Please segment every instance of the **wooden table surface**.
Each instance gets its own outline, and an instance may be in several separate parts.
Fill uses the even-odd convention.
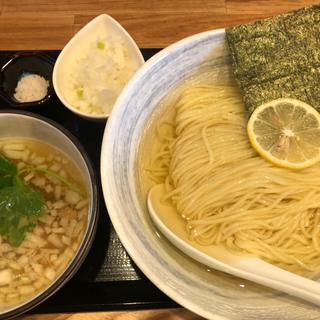
[[[119,21],[133,37],[140,48],[164,47],[174,42],[190,35],[208,30],[239,24],[291,10],[319,2],[310,0],[249,0],[245,1],[237,0],[137,0],[0,0],[0,50],[10,50],[61,49],[78,30],[93,18],[102,13],[107,13]],[[149,320],[153,319],[180,320],[197,320],[202,318],[183,308],[178,309],[113,312],[63,314],[31,315],[20,317],[20,320],[115,320]]]

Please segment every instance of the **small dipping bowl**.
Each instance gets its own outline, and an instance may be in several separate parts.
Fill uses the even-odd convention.
[[[7,320],[22,314],[38,305],[48,298],[68,282],[68,281],[77,271],[86,257],[91,247],[95,235],[98,219],[99,208],[98,195],[98,189],[94,170],[90,160],[85,150],[76,138],[68,131],[60,125],[51,120],[33,113],[25,111],[9,110],[2,110],[0,113],[0,126],[1,130],[0,139],[5,138],[20,138],[31,139],[46,143],[61,151],[71,159],[82,174],[84,182],[88,189],[89,202],[89,206],[87,218],[87,225],[79,245],[67,265],[57,277],[45,288],[31,296],[27,299],[17,304],[6,307],[0,307],[0,319]]]
[[[0,95],[11,107],[21,109],[28,109],[45,104],[51,98],[54,93],[52,82],[52,75],[54,63],[53,59],[48,55],[41,52],[33,51],[31,52],[26,52],[16,53],[8,57],[2,66],[0,72]],[[49,83],[46,96],[39,100],[27,102],[19,102],[14,96],[17,85],[20,79],[25,76],[30,74],[36,74],[46,79]]]

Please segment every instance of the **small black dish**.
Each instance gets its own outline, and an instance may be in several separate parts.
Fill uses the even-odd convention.
[[[21,52],[11,55],[1,67],[0,72],[0,96],[12,107],[22,109],[26,109],[44,104],[53,96],[54,92],[52,81],[52,74],[54,63],[53,59],[48,55],[42,52],[33,51],[27,52]],[[25,74],[36,74],[43,77],[49,81],[48,93],[43,99],[29,102],[20,102],[14,98],[15,89],[19,80]]]

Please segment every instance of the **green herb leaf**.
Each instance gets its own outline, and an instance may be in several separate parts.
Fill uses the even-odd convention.
[[[32,231],[36,224],[31,224],[31,223],[26,226],[18,228],[11,228],[9,233],[8,236],[8,240],[11,245],[17,247],[19,247],[25,238],[27,233],[28,232]]]
[[[42,194],[23,182],[24,181],[15,176],[13,179],[13,185],[0,189],[0,234],[7,238],[10,243],[14,246],[19,246],[25,238],[27,232],[32,230],[38,218],[42,215],[45,204],[45,202]]]
[[[46,169],[38,167],[30,167],[28,166],[24,168],[17,174],[19,175],[26,172],[40,172],[46,175],[46,176],[50,176],[58,180],[65,185],[70,189],[76,192],[81,196],[83,197],[84,195],[82,191],[74,185],[67,180],[67,179],[55,172],[49,169]]]
[[[13,182],[13,176],[9,175],[5,175],[7,176],[0,176],[0,188],[9,187],[7,186],[12,186]]]
[[[0,154],[0,174],[8,174],[15,175],[17,173],[17,169],[15,165],[16,164],[14,164],[4,156]]]

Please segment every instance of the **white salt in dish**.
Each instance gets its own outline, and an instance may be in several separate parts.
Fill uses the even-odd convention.
[[[14,98],[18,101],[23,103],[28,102],[41,101],[48,93],[49,81],[43,77],[37,74],[24,74],[19,80],[15,89]]]
[[[108,15],[102,14],[91,21],[70,40],[61,52],[55,64],[53,72],[53,85],[58,97],[65,106],[77,115],[90,120],[104,120],[108,117],[117,98],[124,87],[139,67],[144,63],[144,59],[137,45],[128,33],[118,22]]]

